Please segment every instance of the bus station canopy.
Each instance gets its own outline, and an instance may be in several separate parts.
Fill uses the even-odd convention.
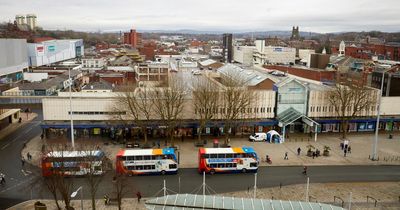
[[[271,200],[233,197],[229,197],[210,195],[184,194],[175,194],[173,195],[168,195],[151,199],[146,201],[145,205],[148,210],[162,210],[160,209],[168,210],[199,209],[205,209],[210,210],[214,209],[225,210],[288,210],[345,210],[342,208],[328,204],[308,202],[294,201]]]
[[[303,122],[311,126],[318,125],[319,125],[318,123],[305,115],[301,113],[292,107],[290,107],[290,108],[277,115],[278,123],[278,124],[281,128],[282,127],[286,126],[301,118]]]

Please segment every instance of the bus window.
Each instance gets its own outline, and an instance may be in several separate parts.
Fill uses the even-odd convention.
[[[101,166],[94,166],[94,170],[97,171],[101,171],[102,170]]]
[[[243,158],[244,157],[243,154],[237,154],[237,158]]]
[[[229,168],[233,167],[233,164],[231,163],[226,163],[226,167]]]
[[[177,165],[175,164],[169,164],[169,169],[176,169],[177,167]]]
[[[135,156],[135,160],[143,160],[143,156]]]
[[[210,154],[210,158],[217,158],[217,154]]]
[[[144,165],[143,169],[144,167],[144,170],[150,170],[151,168],[151,166],[149,165]]]
[[[135,170],[135,166],[129,166],[128,165],[127,170]]]
[[[125,158],[129,161],[132,161],[136,158],[133,156],[129,156]]]
[[[237,167],[237,163],[232,163],[232,167],[235,168]]]
[[[217,166],[217,164],[210,164],[211,169],[212,168],[216,168]]]
[[[233,154],[226,154],[226,158],[233,158]]]
[[[255,162],[251,163],[250,162],[250,167],[257,167],[257,163]]]
[[[143,170],[143,165],[138,165],[137,167],[136,165],[136,170]]]
[[[150,160],[151,158],[151,156],[146,155],[142,157],[144,158],[142,159],[146,160]]]
[[[225,154],[218,154],[218,158],[225,158]]]
[[[223,163],[219,163],[218,166],[218,168],[225,168],[225,164]]]

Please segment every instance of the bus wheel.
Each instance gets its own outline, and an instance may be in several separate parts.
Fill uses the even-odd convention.
[[[211,175],[215,174],[215,170],[213,169],[211,169],[210,172]]]
[[[165,169],[164,171],[163,169],[161,172],[162,175],[165,175],[166,173]]]
[[[242,170],[242,173],[246,173],[247,171],[244,167]]]

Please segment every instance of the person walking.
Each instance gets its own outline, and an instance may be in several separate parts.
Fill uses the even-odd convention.
[[[137,196],[138,202],[139,204],[142,197],[141,193],[140,192],[139,190],[136,194]]]
[[[21,163],[23,167],[25,163],[25,160],[22,156],[21,159]]]
[[[297,150],[297,155],[299,156],[301,152],[301,148],[299,147]]]
[[[344,149],[344,157],[346,157],[347,153],[347,149]]]
[[[5,175],[1,173],[0,176],[0,184],[5,184],[6,180],[5,179]]]
[[[348,149],[348,153],[351,153],[351,148],[349,144],[347,151]]]
[[[288,152],[285,152],[284,160],[288,160]]]
[[[301,172],[305,175],[307,175],[307,166],[304,166],[303,168],[303,172]]]

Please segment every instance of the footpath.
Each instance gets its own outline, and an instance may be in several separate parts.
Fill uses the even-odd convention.
[[[35,113],[23,113],[21,112],[20,116],[22,120],[22,122],[20,123],[16,122],[8,125],[8,126],[1,130],[0,131],[0,141],[4,139],[4,138],[18,129],[26,124],[31,122],[33,119],[37,117],[37,114]]]
[[[379,161],[371,161],[369,158],[372,152],[372,148],[374,137],[374,133],[352,133],[348,135],[349,144],[351,147],[351,153],[347,153],[346,156],[340,146],[342,142],[340,138],[340,134],[331,134],[319,134],[316,142],[304,135],[291,135],[287,141],[281,144],[274,144],[263,142],[249,142],[247,138],[232,138],[229,144],[233,147],[249,146],[254,148],[260,158],[260,166],[268,165],[273,166],[300,166],[305,165],[309,166],[328,165],[400,165],[400,133],[394,133],[392,139],[388,139],[388,134],[379,134],[378,151]],[[198,147],[194,146],[195,139],[186,139],[183,141],[174,140],[178,148],[180,162],[179,164],[180,168],[193,168],[197,167],[198,161]],[[41,149],[43,144],[69,144],[70,142],[66,139],[42,139],[38,136],[27,143],[27,147],[23,150],[21,155],[25,157],[28,152],[32,155],[31,163],[40,166]],[[100,147],[114,163],[115,157],[119,150],[125,149],[125,145],[119,144],[111,144],[105,145],[105,139],[82,139],[76,139],[76,145],[92,145],[92,148]],[[307,149],[309,145],[321,151],[321,156],[313,158],[307,156]],[[323,151],[325,146],[330,147],[329,156],[322,156]],[[268,164],[264,161],[267,154],[272,160],[272,164]],[[208,143],[205,147],[213,147],[213,141],[209,138]],[[299,147],[301,150],[300,155],[296,155]],[[150,140],[149,143],[156,145],[154,140]],[[285,153],[288,153],[288,159],[284,159]],[[219,139],[220,143],[224,140]],[[160,144],[163,145],[163,140]]]
[[[326,203],[347,208],[348,210],[349,204],[350,191],[352,195],[351,209],[356,210],[378,210],[382,209],[389,210],[396,210],[400,209],[399,192],[400,186],[400,182],[381,182],[365,183],[361,182],[359,183],[312,183],[309,187],[309,202],[315,202]],[[263,199],[286,200],[295,200],[304,201],[306,196],[306,184],[293,185],[269,188],[257,189],[256,198]],[[148,198],[142,199],[139,204],[134,197],[129,199],[123,199],[122,205],[122,209],[137,210],[142,210],[146,209],[144,203]],[[253,188],[248,191],[242,191],[222,194],[222,196],[253,198]],[[17,210],[34,209],[34,203],[38,200],[31,200],[19,204],[7,210]],[[118,209],[116,205],[105,205],[102,199],[96,200],[96,210],[114,210]],[[48,210],[57,210],[53,200],[40,200],[40,202],[45,203]],[[76,209],[81,209],[81,202],[78,198],[71,201],[73,207]],[[83,209],[91,209],[91,200],[83,200]],[[377,199],[376,207],[373,199]],[[64,204],[60,201],[61,206]],[[369,198],[367,202],[367,195]]]

